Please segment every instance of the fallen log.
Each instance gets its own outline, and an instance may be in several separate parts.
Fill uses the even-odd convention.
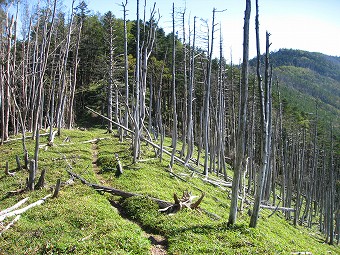
[[[211,184],[218,187],[222,187],[221,186],[230,188],[232,187],[232,183],[230,183],[223,181],[217,181],[209,179],[202,179],[203,181]]]
[[[79,175],[72,172],[68,170],[65,170],[70,174],[71,178],[75,178],[79,179],[82,183],[100,192],[105,192],[125,198],[127,198],[135,196],[143,196],[143,195],[116,189],[114,188],[100,185],[91,183]],[[174,194],[175,203],[148,196],[148,198],[152,200],[157,203],[160,209],[165,209],[166,212],[174,210],[179,205],[176,205],[176,198],[178,203],[182,202],[178,199],[176,194]],[[199,205],[202,201],[205,195],[201,190],[202,193],[200,198],[194,203],[190,205],[189,206],[192,209],[197,209],[201,212],[205,213],[206,214],[211,218],[215,220],[219,220],[222,218],[221,217],[204,209],[202,209],[198,207]],[[183,206],[183,203],[181,208],[186,207],[188,207],[187,206]],[[190,197],[193,199],[194,197],[195,196]],[[183,200],[182,203],[184,202]]]
[[[9,217],[19,215],[23,213],[33,207],[40,205],[46,201],[46,199],[52,196],[52,194],[50,194],[41,199],[25,207],[24,208],[9,212],[1,216],[0,217],[0,222],[4,220]]]
[[[159,211],[169,213],[174,213],[184,208],[197,209],[199,205],[202,201],[205,195],[202,191],[201,197],[197,201],[193,203],[193,199],[198,196],[192,196],[190,192],[184,191],[181,199],[180,200],[174,192],[174,197],[175,203],[173,203],[156,198],[147,196],[147,197],[157,203],[160,209]],[[98,191],[102,192],[106,192],[123,197],[123,198],[127,198],[135,196],[143,196],[140,194],[134,193],[120,190],[110,187],[94,184],[89,182],[79,175],[67,170],[70,175],[80,180],[84,184],[93,188]]]
[[[0,216],[8,213],[18,208],[23,204],[28,201],[29,197],[25,198],[21,200],[17,203],[11,207],[8,208],[2,211],[0,211]]]
[[[295,210],[294,208],[280,207],[274,206],[270,206],[262,204],[261,203],[260,208],[261,208],[273,210],[277,210],[275,211],[279,210],[285,212],[294,212]]]
[[[21,137],[19,138],[14,138],[8,139],[3,141],[4,144],[17,141],[24,139]],[[39,137],[47,136],[50,134],[48,133],[42,133],[44,134],[39,134]],[[31,138],[31,136],[26,136],[25,139]],[[0,138],[0,142],[1,144],[1,140]]]

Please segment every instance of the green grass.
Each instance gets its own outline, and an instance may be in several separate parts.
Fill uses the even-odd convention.
[[[150,248],[150,242],[144,235],[139,226],[121,217],[115,208],[113,208],[107,199],[88,187],[77,182],[73,185],[62,188],[57,199],[48,199],[45,203],[26,212],[14,226],[0,237],[0,254],[124,254],[147,254]],[[30,192],[15,196],[7,197],[6,192],[23,187],[28,174],[26,170],[18,171],[14,177],[6,176],[1,171],[0,180],[1,199],[0,210],[8,207],[25,197],[30,197],[30,202],[34,202],[51,192],[48,187],[54,185],[59,177],[63,182],[69,179],[67,172],[68,164],[72,165],[72,170],[82,174],[89,180],[97,181],[92,169],[92,155],[91,144],[82,144],[78,142],[106,136],[103,130],[91,130],[86,132],[74,130],[70,131],[65,130],[60,138],[56,138],[55,144],[61,144],[66,136],[71,137],[71,145],[49,147],[47,151],[41,150],[39,168],[47,170],[46,181],[46,188],[38,191]],[[13,172],[15,164],[15,155],[20,153],[20,142],[5,144],[0,156],[1,162],[8,160]],[[33,154],[34,141],[27,140],[30,154]],[[62,158],[65,154],[68,163]]]
[[[0,237],[0,254],[150,254],[151,243],[143,233],[145,231],[165,236],[168,241],[168,254],[290,254],[291,252],[308,251],[314,254],[325,254],[329,251],[337,255],[340,251],[339,246],[332,246],[322,243],[321,237],[310,229],[295,227],[285,220],[283,215],[279,212],[268,218],[272,211],[262,210],[257,229],[248,228],[249,216],[245,213],[249,207],[239,214],[237,224],[231,227],[227,227],[230,199],[230,191],[213,186],[202,181],[197,174],[193,174],[181,166],[175,165],[172,171],[187,181],[181,180],[168,172],[169,157],[165,155],[161,164],[156,157],[153,148],[142,143],[141,162],[132,165],[131,142],[128,138],[120,143],[117,137],[107,134],[102,129],[90,129],[89,131],[63,130],[62,136],[56,138],[56,145],[40,152],[39,174],[41,169],[45,168],[47,172],[45,189],[8,197],[6,193],[24,186],[28,174],[26,170],[18,171],[14,177],[6,176],[2,170],[0,174],[0,210],[8,207],[25,197],[29,196],[32,203],[50,193],[49,187],[55,184],[59,177],[65,182],[69,177],[66,171],[71,166],[73,172],[80,174],[89,181],[144,195],[140,197],[133,197],[125,200],[107,194],[101,195],[94,190],[82,184],[77,179],[72,186],[62,187],[58,199],[48,199],[45,203],[26,212],[18,222]],[[146,196],[155,197],[169,201],[173,201],[173,193],[180,195],[186,189],[199,196],[202,189],[206,195],[201,204],[202,212],[185,209],[171,216],[158,212],[158,206]],[[21,155],[21,143],[17,140],[1,147],[0,162],[8,160],[13,172],[15,168],[15,155]],[[92,144],[80,142],[105,136],[109,139],[99,141],[97,145],[98,154],[99,174],[92,170]],[[123,174],[117,178],[114,170],[116,166],[115,153],[118,154],[123,166]],[[115,208],[111,206],[110,200],[120,203],[128,219],[123,218]],[[62,146],[60,145],[67,135],[73,144]],[[28,140],[29,153],[33,155],[34,141]],[[219,221],[205,212],[206,210],[219,216]],[[166,145],[170,145],[170,140],[166,139]],[[60,159],[65,156],[68,160]]]

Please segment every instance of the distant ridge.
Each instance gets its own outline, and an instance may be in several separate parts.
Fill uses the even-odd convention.
[[[329,131],[330,123],[334,124],[334,132],[340,142],[340,57],[330,56],[320,53],[289,49],[281,49],[278,51],[270,53],[270,62],[273,66],[273,82],[278,81],[282,99],[287,107],[296,115],[298,120],[309,118],[311,119],[316,110],[316,105],[318,105],[318,120],[319,124],[322,128],[324,133]],[[256,65],[256,59],[252,59],[250,63],[254,68]]]

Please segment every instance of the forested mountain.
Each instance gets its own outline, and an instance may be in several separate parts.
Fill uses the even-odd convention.
[[[301,51],[285,50],[270,53],[270,33],[266,33],[266,53],[261,56],[258,42],[257,58],[249,62],[249,31],[251,0],[246,0],[244,24],[243,64],[228,63],[224,57],[221,29],[217,29],[213,10],[211,24],[186,12],[176,12],[174,4],[172,11],[172,32],[168,34],[159,26],[157,8],[139,13],[131,20],[126,19],[127,1],[122,2],[123,18],[117,18],[111,10],[103,14],[90,12],[85,1],[72,1],[69,14],[59,6],[59,0],[44,1],[30,12],[21,1],[3,1],[0,4],[0,110],[1,160],[6,161],[4,175],[0,180],[0,187],[8,193],[3,199],[8,207],[21,196],[48,194],[46,177],[57,198],[62,177],[67,179],[61,185],[70,198],[66,210],[77,211],[72,205],[74,188],[67,186],[78,178],[85,184],[103,193],[116,190],[86,181],[79,176],[84,174],[93,181],[129,189],[118,194],[125,198],[137,195],[137,201],[113,201],[117,208],[126,205],[125,210],[135,219],[168,235],[171,249],[175,253],[182,237],[176,235],[185,229],[185,242],[189,243],[187,231],[196,232],[180,220],[176,223],[179,231],[173,231],[166,217],[161,216],[159,223],[153,221],[160,215],[154,202],[167,198],[162,188],[173,194],[167,187],[191,187],[203,193],[197,203],[192,203],[191,195],[185,191],[181,200],[174,194],[175,203],[164,211],[181,208],[197,209],[205,196],[208,203],[218,202],[209,207],[223,213],[223,222],[214,225],[214,229],[225,234],[238,229],[238,217],[250,227],[241,226],[241,232],[246,232],[264,221],[259,208],[265,208],[279,214],[297,229],[303,226],[322,233],[326,244],[340,243],[340,155],[339,122],[340,69],[339,58]],[[71,237],[66,237],[65,244],[82,242],[93,236],[89,232],[79,241],[79,232],[87,225],[76,214],[70,223]],[[240,250],[223,237],[218,254],[226,245],[236,253],[261,251],[267,253],[258,243],[247,249],[248,241],[242,242]],[[36,240],[38,252],[61,251],[68,252],[77,246],[59,247],[57,243],[42,245]],[[22,4],[27,14],[21,25],[22,35],[18,36],[18,15],[12,15],[10,2],[16,7]],[[189,214],[195,223],[200,224],[198,232],[206,234],[212,219],[207,219],[208,225],[194,214]],[[126,242],[115,239],[125,253],[136,252],[133,247],[124,247]],[[256,0],[256,36],[259,41],[258,2]],[[20,234],[20,230],[6,235],[8,241]],[[158,199],[153,187],[158,185],[162,198]],[[46,231],[45,224],[47,216],[41,216],[41,227]],[[25,227],[34,224],[35,217],[28,218]],[[82,243],[78,254],[86,253],[86,244]],[[5,232],[16,222],[6,221]],[[12,172],[27,169],[29,173],[21,171],[17,179]],[[13,217],[6,210],[0,219]],[[101,201],[106,211],[108,206],[105,196]],[[210,254],[215,252],[213,243],[206,252]],[[83,134],[88,137],[84,142],[81,130],[91,130]],[[203,211],[210,217],[221,218],[209,212]],[[206,249],[193,247],[197,254]],[[219,52],[213,52],[216,44],[220,45]],[[58,202],[50,202],[49,207],[58,206]],[[65,221],[66,213],[55,225]],[[201,234],[193,241],[200,244]],[[21,249],[29,241],[25,236]],[[91,203],[96,211],[95,201],[91,197]],[[45,176],[46,167],[52,173]],[[15,250],[10,240],[7,246]],[[110,229],[108,239],[114,235]],[[176,185],[182,180],[186,185]],[[280,245],[279,250],[288,251]],[[198,175],[200,185],[195,181]],[[144,204],[150,211],[145,212]],[[38,173],[42,176],[36,181]],[[14,164],[18,167],[9,169]]]
[[[279,89],[286,106],[286,110],[295,116],[297,121],[301,123],[305,121],[314,119],[317,111],[318,117],[318,122],[321,128],[320,133],[325,133],[329,129],[331,122],[334,126],[334,131],[338,142],[340,139],[340,57],[330,56],[319,53],[288,49],[282,49],[270,54],[271,62],[273,66],[274,78],[278,83]]]
[[[298,50],[291,50],[284,49],[271,53],[271,61],[273,65],[275,75],[277,78],[284,93],[292,104],[299,102],[299,108],[307,112],[311,112],[315,111],[315,104],[318,103],[320,107],[328,117],[328,121],[333,121],[338,124],[340,120],[340,57],[329,56],[319,53],[314,53]],[[312,109],[310,100],[315,100],[314,105]],[[301,97],[303,98],[305,102],[301,102]]]

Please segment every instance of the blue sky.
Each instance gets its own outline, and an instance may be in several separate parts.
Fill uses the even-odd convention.
[[[264,52],[265,40],[265,31],[268,30],[271,34],[271,50],[275,51],[281,48],[288,48],[299,49],[324,53],[329,55],[340,56],[340,0],[259,0],[260,10],[261,51]],[[217,14],[216,21],[222,23],[222,31],[225,57],[230,60],[230,53],[232,49],[233,60],[238,62],[242,55],[242,35],[245,0],[156,0],[156,5],[161,15],[160,26],[164,28],[167,32],[171,32],[171,20],[172,2],[174,2],[177,11],[183,10],[185,6],[189,17],[189,13],[192,20],[194,16],[207,20],[211,24],[212,11],[214,7],[218,10],[222,10],[227,9],[227,11]],[[122,7],[120,6],[123,0],[86,0],[89,9],[95,12],[105,13],[109,10],[113,12],[116,17],[122,17]],[[250,57],[255,57],[255,41],[254,26],[255,0],[252,0],[252,7],[250,47]],[[128,19],[134,20],[136,16],[136,0],[128,0],[127,8],[129,9]],[[155,1],[147,0],[147,15]],[[140,0],[140,12],[143,13],[144,0]],[[64,0],[64,5],[70,7],[72,0]],[[214,49],[216,55],[218,55],[218,48]],[[215,38],[219,38],[218,32]]]

